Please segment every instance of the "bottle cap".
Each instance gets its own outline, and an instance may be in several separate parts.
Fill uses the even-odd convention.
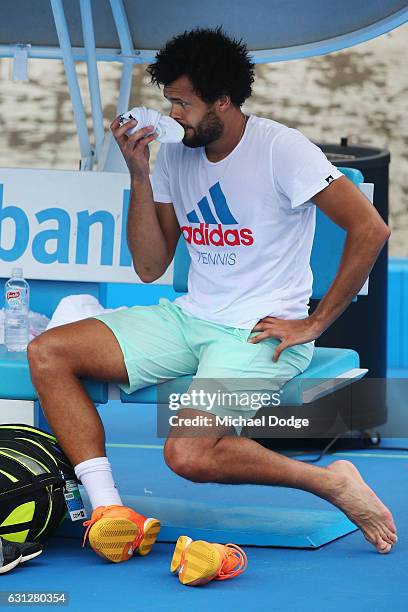
[[[12,271],[12,278],[18,278],[23,277],[23,272],[22,268],[13,268]]]

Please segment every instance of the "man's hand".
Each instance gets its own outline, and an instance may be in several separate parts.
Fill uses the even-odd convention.
[[[277,362],[281,353],[285,348],[295,345],[309,342],[319,337],[323,331],[317,325],[312,316],[299,320],[286,320],[273,317],[265,317],[256,324],[252,331],[261,331],[261,333],[247,341],[254,344],[271,337],[282,341],[277,347],[273,356],[273,361]]]
[[[147,126],[135,132],[130,136],[125,133],[131,128],[137,126],[137,121],[134,119],[121,125],[119,115],[112,123],[110,127],[114,137],[117,142],[128,167],[132,178],[139,180],[143,180],[149,177],[149,160],[150,154],[148,144],[158,137],[156,132],[148,136],[146,135],[154,129],[154,126]]]

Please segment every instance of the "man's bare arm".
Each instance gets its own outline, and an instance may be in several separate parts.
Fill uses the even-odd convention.
[[[111,129],[129,169],[131,180],[131,190],[130,203],[127,224],[127,239],[135,270],[143,282],[152,282],[163,274],[172,260],[180,233],[180,229],[172,204],[163,205],[154,203],[152,190],[149,175],[150,169],[149,162],[150,154],[148,144],[156,138],[156,134],[148,136],[154,126],[148,126],[136,131],[129,138],[126,133],[129,129],[138,125],[135,119],[120,126],[120,116],[111,123]]]
[[[314,203],[335,223],[346,230],[347,234],[341,261],[337,274],[327,293],[321,301],[311,317],[321,333],[337,319],[358,293],[364,284],[381,250],[391,234],[390,230],[374,207],[365,196],[360,189],[345,177],[341,177],[313,198]]]
[[[133,263],[136,272],[143,282],[151,282],[162,276],[172,260],[180,234],[180,228],[172,204],[166,204],[154,203],[150,181],[148,180],[142,183],[138,182],[132,183],[132,187],[127,226],[127,242],[132,255]]]
[[[359,189],[345,177],[340,177],[313,198],[316,205],[335,223],[346,230],[347,234],[339,269],[333,282],[328,291],[312,315],[304,319],[296,320],[284,320],[274,317],[266,317],[260,320],[252,330],[262,332],[248,341],[252,343],[257,343],[269,337],[281,339],[272,359],[277,362],[282,351],[287,347],[312,341],[320,336],[342,313],[362,287],[391,232],[374,207]]]

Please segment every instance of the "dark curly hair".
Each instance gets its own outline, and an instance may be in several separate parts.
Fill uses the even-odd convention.
[[[212,104],[223,95],[229,96],[233,105],[240,107],[251,94],[254,80],[254,64],[250,61],[246,45],[240,40],[232,39],[224,33],[221,26],[214,29],[195,28],[171,39],[156,55],[156,62],[148,66],[146,70],[152,78],[150,82],[166,86],[185,74],[189,78],[195,91],[203,101]]]

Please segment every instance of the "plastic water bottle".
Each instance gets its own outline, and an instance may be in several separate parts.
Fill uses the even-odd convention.
[[[18,352],[25,351],[29,340],[29,284],[23,277],[23,272],[21,268],[14,268],[12,271],[12,277],[5,283],[5,298],[4,302],[5,314],[5,344],[8,351]]]

